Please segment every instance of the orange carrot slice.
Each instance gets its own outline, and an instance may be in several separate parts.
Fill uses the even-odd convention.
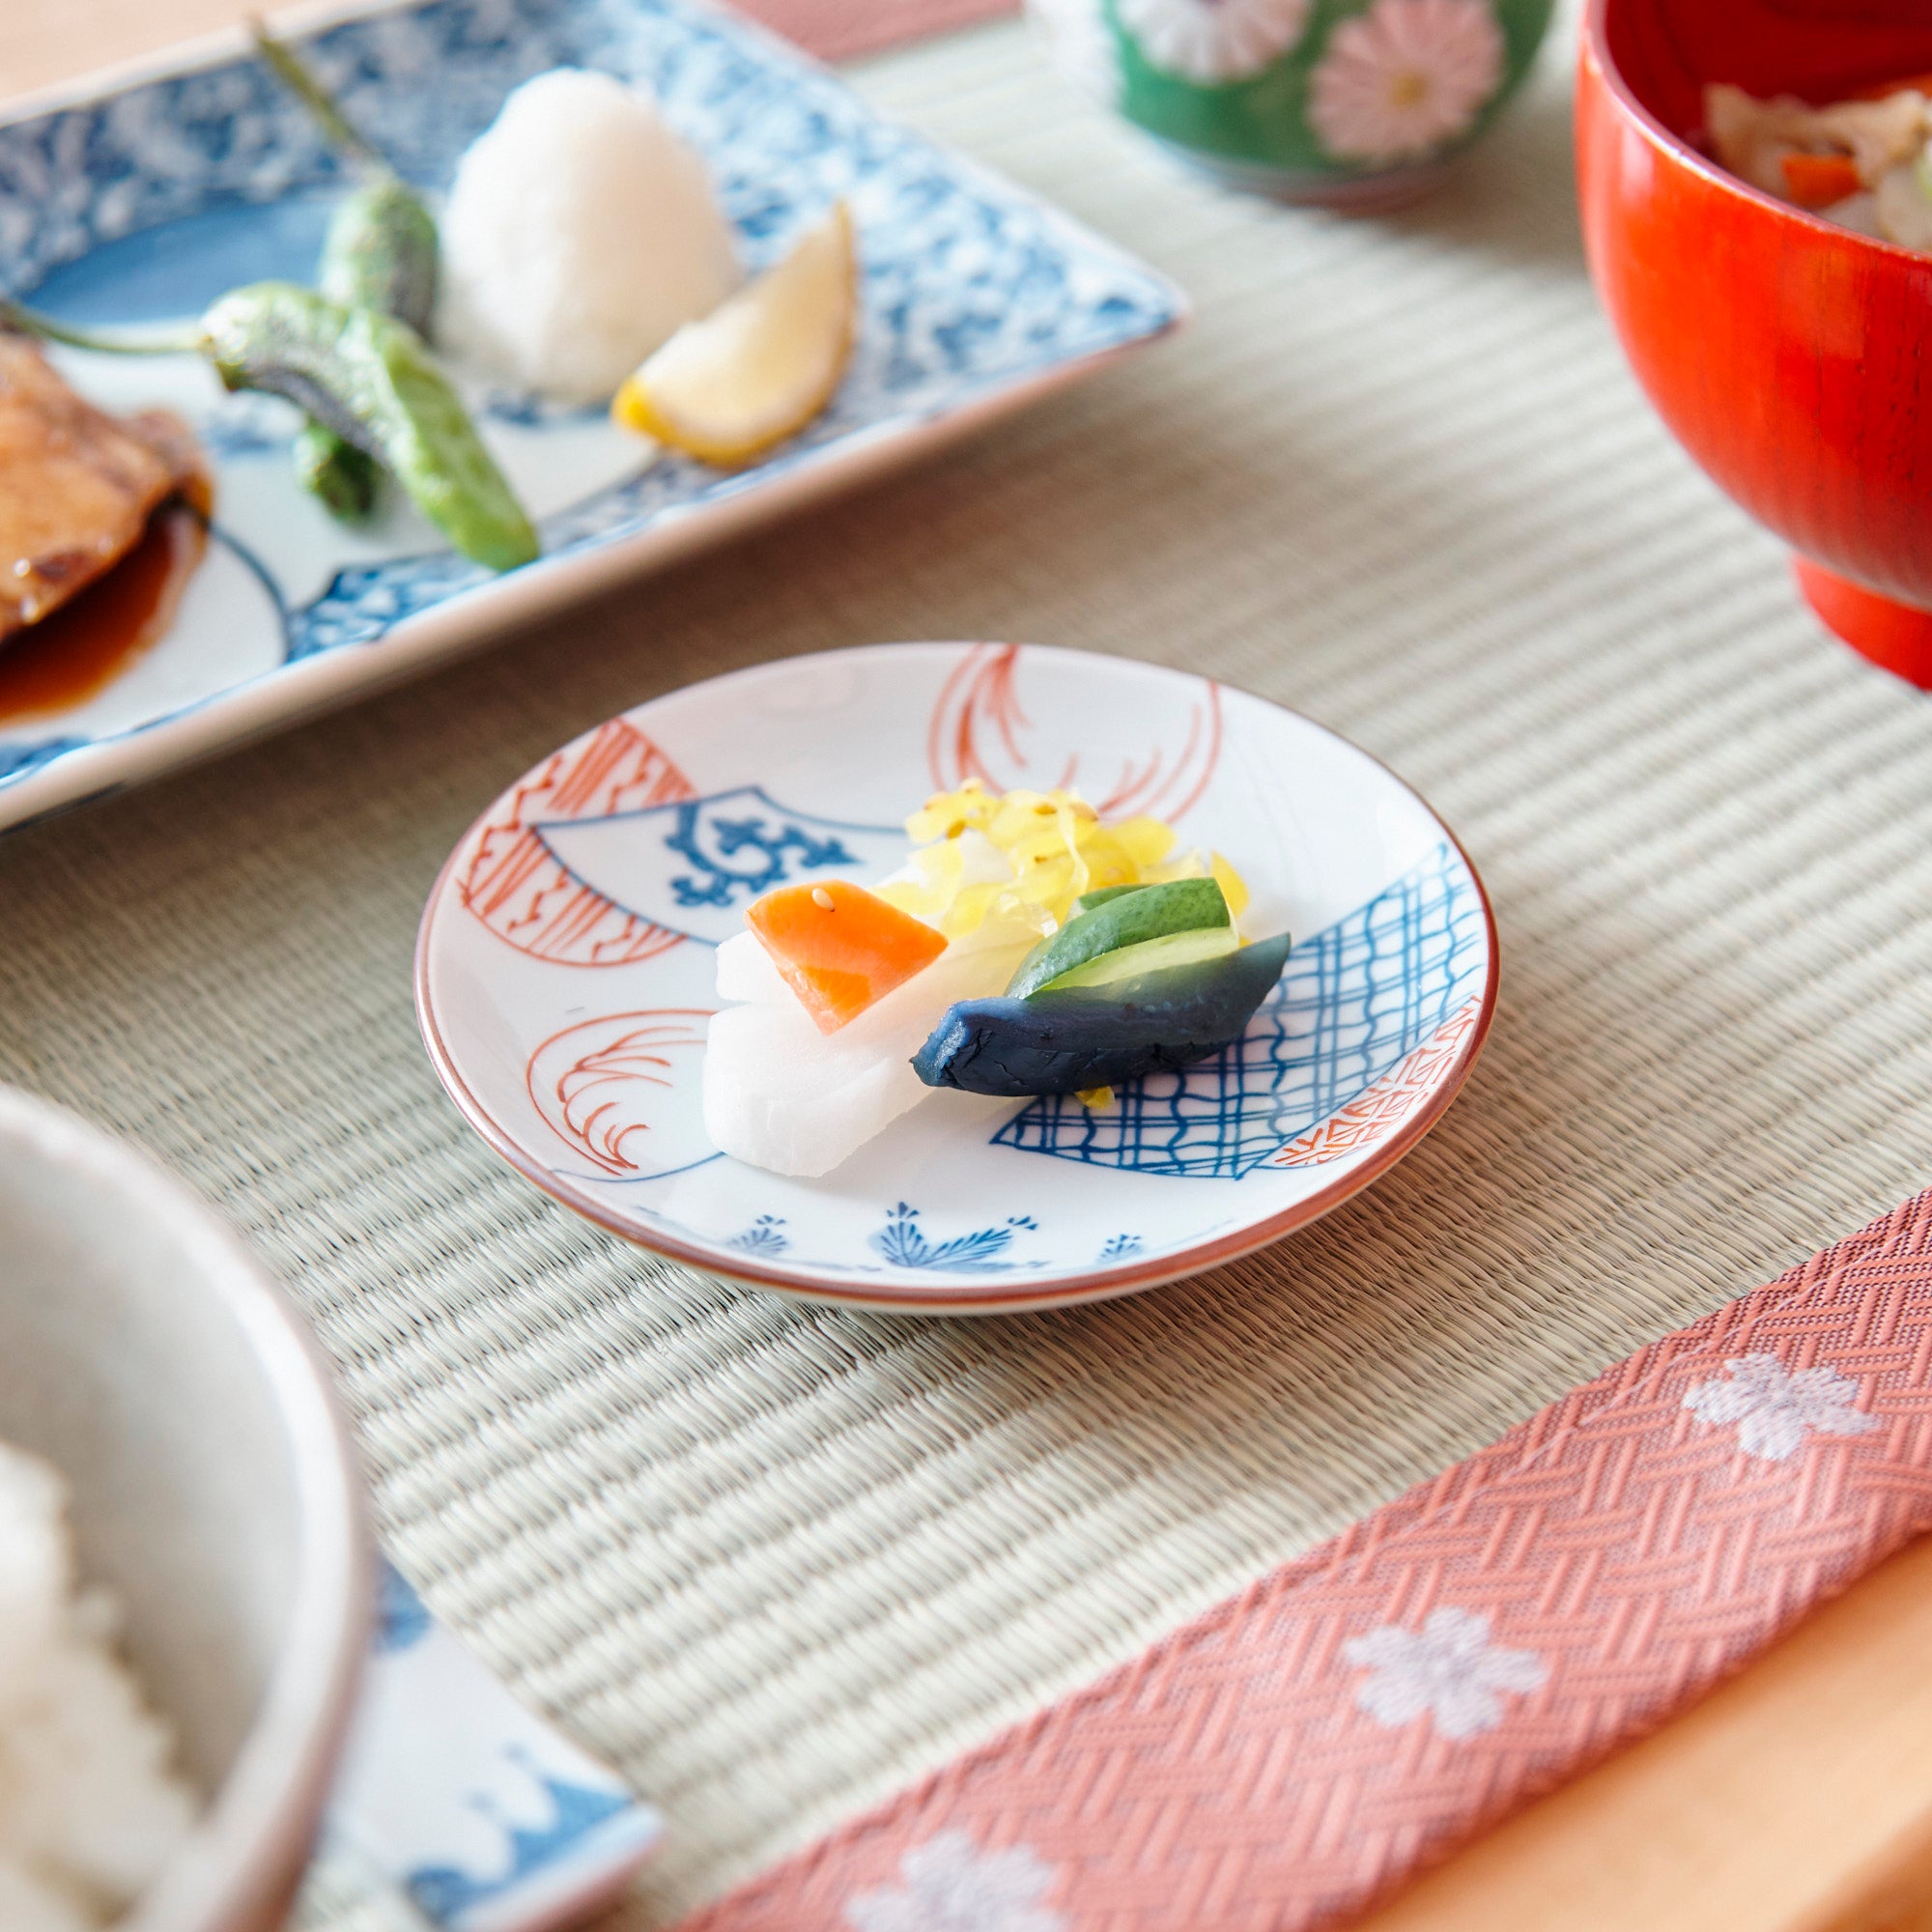
[[[856,884],[835,881],[783,887],[767,894],[748,909],[747,922],[822,1033],[833,1034],[932,962],[948,945],[941,933]]]
[[[1849,156],[1796,154],[1784,156],[1780,163],[1788,197],[1803,208],[1815,210],[1827,208],[1858,192],[1862,185],[1856,164]]]

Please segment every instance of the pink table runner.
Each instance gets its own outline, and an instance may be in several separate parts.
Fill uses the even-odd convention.
[[[1932,1524],[1932,1190],[1872,1226],[1572,1392],[1481,1453],[1413,1491],[1069,1699],[1047,1709],[687,1922],[687,1932],[1298,1932],[1351,1917],[1400,1881],[1702,1694],[1828,1597]]]

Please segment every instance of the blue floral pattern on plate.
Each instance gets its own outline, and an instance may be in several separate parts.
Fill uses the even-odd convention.
[[[516,82],[553,65],[598,66],[647,86],[706,159],[752,265],[770,259],[837,196],[852,202],[862,237],[865,318],[856,361],[834,403],[806,432],[753,469],[730,475],[675,456],[581,492],[540,518],[548,571],[562,597],[571,562],[626,543],[644,556],[660,527],[772,492],[774,513],[815,472],[829,485],[845,468],[1039,388],[1058,375],[1172,327],[1184,306],[1171,284],[1016,188],[881,120],[837,79],[758,28],[687,0],[435,0],[337,24],[313,43],[313,55],[355,117],[409,176],[437,187]],[[268,274],[307,275],[338,171],[303,113],[258,63],[238,58],[0,128],[0,285],[83,322],[123,322],[193,311],[224,286]],[[370,558],[348,545],[319,584],[282,582],[288,663],[382,643],[400,626],[457,597],[475,597],[479,635],[495,589],[485,572],[441,549]],[[104,731],[0,739],[0,824],[38,808],[11,786],[51,803],[62,758],[220,706],[233,686],[215,683],[194,699]],[[288,436],[294,418],[253,397],[210,404],[197,420],[218,464],[260,457]],[[497,397],[486,413],[534,435],[581,433],[582,417]],[[208,720],[198,743],[219,742],[218,721]],[[99,787],[75,772],[71,792]]]
[[[986,1274],[1004,1272],[1017,1264],[1008,1253],[1017,1232],[1037,1230],[1038,1223],[1028,1215],[1009,1217],[1004,1224],[980,1228],[969,1233],[941,1240],[929,1239],[919,1225],[919,1209],[901,1201],[891,1209],[885,1226],[868,1237],[867,1245],[894,1267],[926,1269],[954,1274]]]
[[[728,1239],[724,1245],[737,1252],[752,1255],[773,1256],[786,1252],[790,1245],[789,1237],[782,1232],[786,1217],[768,1214],[759,1216],[742,1232]]]
[[[547,851],[574,879],[615,906],[660,928],[715,945],[744,929],[744,908],[765,892],[810,873],[879,872],[898,865],[908,845],[901,828],[848,823],[781,805],[758,786],[738,786],[725,792],[591,818],[533,822],[532,830]]]
[[[607,1898],[648,1854],[661,1834],[661,1820],[611,1773],[520,1702],[433,1616],[399,1571],[380,1564],[377,1628],[360,1707],[327,1822],[330,1848],[348,1848],[356,1865],[411,1901],[431,1923],[449,1932],[509,1932],[526,1923],[554,1923],[574,1901],[586,1906]]]

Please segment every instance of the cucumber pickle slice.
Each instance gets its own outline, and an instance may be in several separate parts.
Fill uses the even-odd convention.
[[[1150,890],[1147,881],[1130,884],[1095,889],[1083,895],[1075,900],[1073,908],[1075,915],[1086,913],[1125,895]]]
[[[1183,965],[1234,952],[1239,941],[1219,884],[1211,878],[1195,878],[1144,886],[1100,890],[1080,901],[1081,908],[1065,927],[1028,953],[1006,991],[1009,998],[1023,998],[1048,988],[1102,984],[1144,972]]]
[[[1233,923],[1168,934],[1134,945],[1121,947],[1049,981],[1040,991],[1053,991],[1108,986],[1149,973],[1221,957],[1237,950],[1240,940]]]

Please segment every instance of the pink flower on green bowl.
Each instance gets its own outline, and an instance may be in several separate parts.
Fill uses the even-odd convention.
[[[1360,206],[1392,203],[1432,185],[1452,155],[1480,136],[1530,67],[1551,14],[1553,0],[1029,0],[1061,64],[1091,92],[1143,128],[1232,181],[1291,199]]]
[[[1506,71],[1505,41],[1488,0],[1377,0],[1367,13],[1337,25],[1310,78],[1308,121],[1324,147],[1339,158],[1375,163],[1413,159],[1434,154],[1470,129],[1481,111],[1500,91]]]
[[[1115,0],[1121,27],[1131,36],[1147,65],[1161,71],[1202,83],[1220,83],[1245,78],[1264,71],[1300,39],[1311,12],[1311,0]]]

